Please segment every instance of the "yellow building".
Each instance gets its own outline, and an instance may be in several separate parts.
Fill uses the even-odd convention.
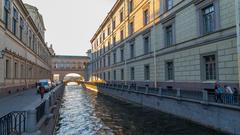
[[[194,90],[213,89],[215,81],[220,81],[233,87],[239,88],[239,65],[237,40],[236,31],[236,13],[235,1],[223,0],[117,0],[117,1],[91,40],[93,60],[92,59],[93,71],[92,78],[95,80],[105,80],[111,83],[119,83],[143,85],[147,85],[166,88],[179,88],[189,90]]]

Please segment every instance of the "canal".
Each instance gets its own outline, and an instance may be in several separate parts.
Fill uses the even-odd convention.
[[[59,121],[56,127],[55,132],[56,135],[194,135],[223,135],[223,133],[218,132],[214,130],[204,127],[183,119],[178,118],[172,115],[167,114],[148,108],[144,108],[140,106],[129,104],[98,93],[84,90],[82,88],[75,86],[66,86],[61,106],[60,111]]]

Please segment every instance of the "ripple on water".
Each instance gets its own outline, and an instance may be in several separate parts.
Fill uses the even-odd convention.
[[[60,110],[60,114],[59,121],[56,127],[56,134],[59,135],[194,135],[222,135],[222,133],[217,132],[213,130],[203,127],[182,119],[177,118],[177,117],[156,111],[148,108],[144,108],[121,102],[112,98],[101,95],[80,89],[76,87],[71,88],[71,86],[66,88],[63,98]]]

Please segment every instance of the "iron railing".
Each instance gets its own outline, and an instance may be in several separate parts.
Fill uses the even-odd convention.
[[[37,124],[39,122],[44,115],[45,113],[45,103],[46,101],[42,103],[36,108],[37,113],[36,111],[36,116]]]
[[[167,89],[161,88],[157,88],[147,87],[132,85],[121,85],[121,86],[114,84],[102,84],[97,86],[99,86],[99,87],[118,90],[129,91],[138,92],[144,94],[152,94],[158,96],[176,97],[185,99],[189,99],[201,101],[206,100],[209,102],[214,102],[223,104],[234,105],[240,105],[240,95],[230,94],[222,94],[220,99],[217,99],[217,95],[215,93],[211,93],[206,91],[194,91],[178,89],[174,89],[166,88]],[[207,99],[204,99],[204,93],[206,93],[207,97]]]
[[[17,134],[23,134],[21,133],[25,132],[26,128],[26,112],[24,111],[20,112],[12,112],[0,118],[0,135],[4,135]]]

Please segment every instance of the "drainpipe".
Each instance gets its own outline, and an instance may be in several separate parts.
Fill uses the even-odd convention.
[[[239,2],[240,4],[239,0],[235,0],[235,7],[236,21],[236,26],[237,40],[237,49],[238,63],[238,73],[239,71],[238,75],[239,89],[240,87],[240,20],[239,13],[240,11],[239,6]]]
[[[154,39],[155,43],[153,44],[154,54],[154,87],[157,88],[157,69],[156,54],[156,44],[157,46],[156,37],[157,32],[156,29],[156,25],[155,18],[156,20],[155,15],[155,0],[153,0],[153,24],[154,36],[155,38]]]
[[[124,83],[126,86],[127,82],[127,61],[125,55],[124,57]],[[129,25],[129,19],[128,8],[125,7],[129,7],[125,5],[128,5],[126,1],[126,0],[124,2],[124,12],[123,10],[125,17],[128,16],[128,21],[127,21]],[[125,49],[126,43],[126,39],[124,42],[124,49],[123,47],[124,51],[124,55],[126,53]],[[125,35],[126,38],[127,35],[127,31],[126,33],[127,29],[126,31],[127,27],[124,31]],[[127,8],[127,12],[126,14],[126,10]],[[129,26],[130,25],[126,26],[129,27]]]

